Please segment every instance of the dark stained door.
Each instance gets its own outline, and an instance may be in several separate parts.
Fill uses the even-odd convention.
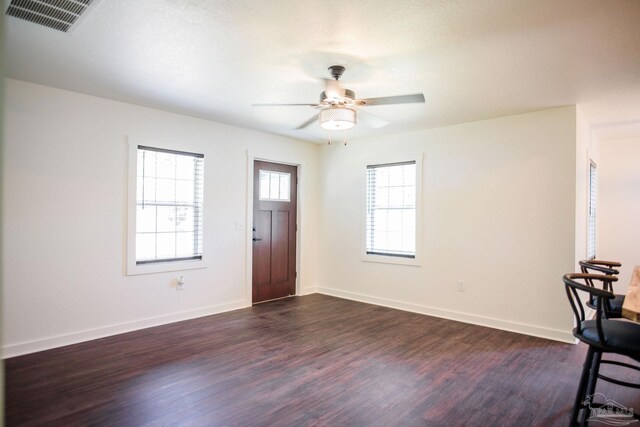
[[[296,272],[297,185],[297,167],[260,161],[254,161],[253,240],[253,293],[252,300],[254,304],[295,294]]]

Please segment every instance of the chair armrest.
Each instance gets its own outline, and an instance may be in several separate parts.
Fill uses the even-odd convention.
[[[619,275],[619,270],[612,268],[604,266],[607,261],[596,263],[594,263],[591,261],[584,260],[579,262],[579,264],[582,268],[582,272],[588,273],[587,269],[597,271],[609,275]]]
[[[591,264],[598,265],[602,265],[610,268],[615,267],[621,267],[622,264],[620,262],[612,261],[601,260],[597,260],[593,259],[595,260],[588,260],[587,262]]]
[[[567,285],[575,289],[589,293],[593,296],[602,297],[606,299],[612,299],[616,297],[612,292],[592,286],[583,284],[575,281],[574,279],[581,279],[603,281],[611,282],[619,280],[614,276],[606,276],[594,274],[576,273],[572,273],[563,275],[563,282]]]

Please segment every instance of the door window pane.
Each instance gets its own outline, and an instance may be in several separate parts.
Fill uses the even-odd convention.
[[[291,177],[289,173],[284,173],[275,171],[261,170],[259,172],[259,199],[267,201],[290,201]]]

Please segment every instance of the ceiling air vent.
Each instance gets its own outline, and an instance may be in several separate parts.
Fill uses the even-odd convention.
[[[11,0],[10,4],[5,14],[21,19],[58,30],[63,32],[67,32],[80,16],[86,10],[93,0]]]

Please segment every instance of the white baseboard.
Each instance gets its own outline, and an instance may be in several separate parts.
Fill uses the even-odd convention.
[[[384,298],[324,287],[307,287],[300,290],[300,296],[318,293],[401,310],[483,326],[568,343],[575,344],[576,341],[571,332],[515,322],[496,319],[442,309]],[[2,358],[8,358],[64,346],[142,329],[225,312],[247,307],[246,301],[235,301],[233,302],[182,312],[103,327],[14,344],[2,345]]]
[[[2,359],[36,352],[106,337],[119,334],[147,328],[176,322],[225,312],[247,307],[246,301],[233,301],[233,302],[192,310],[144,319],[87,330],[14,344],[3,345],[2,350]]]
[[[415,313],[427,315],[497,329],[543,338],[566,343],[575,344],[577,341],[570,331],[557,330],[538,326],[469,314],[410,303],[384,298],[324,287],[317,287],[318,293],[351,300],[387,307]]]

